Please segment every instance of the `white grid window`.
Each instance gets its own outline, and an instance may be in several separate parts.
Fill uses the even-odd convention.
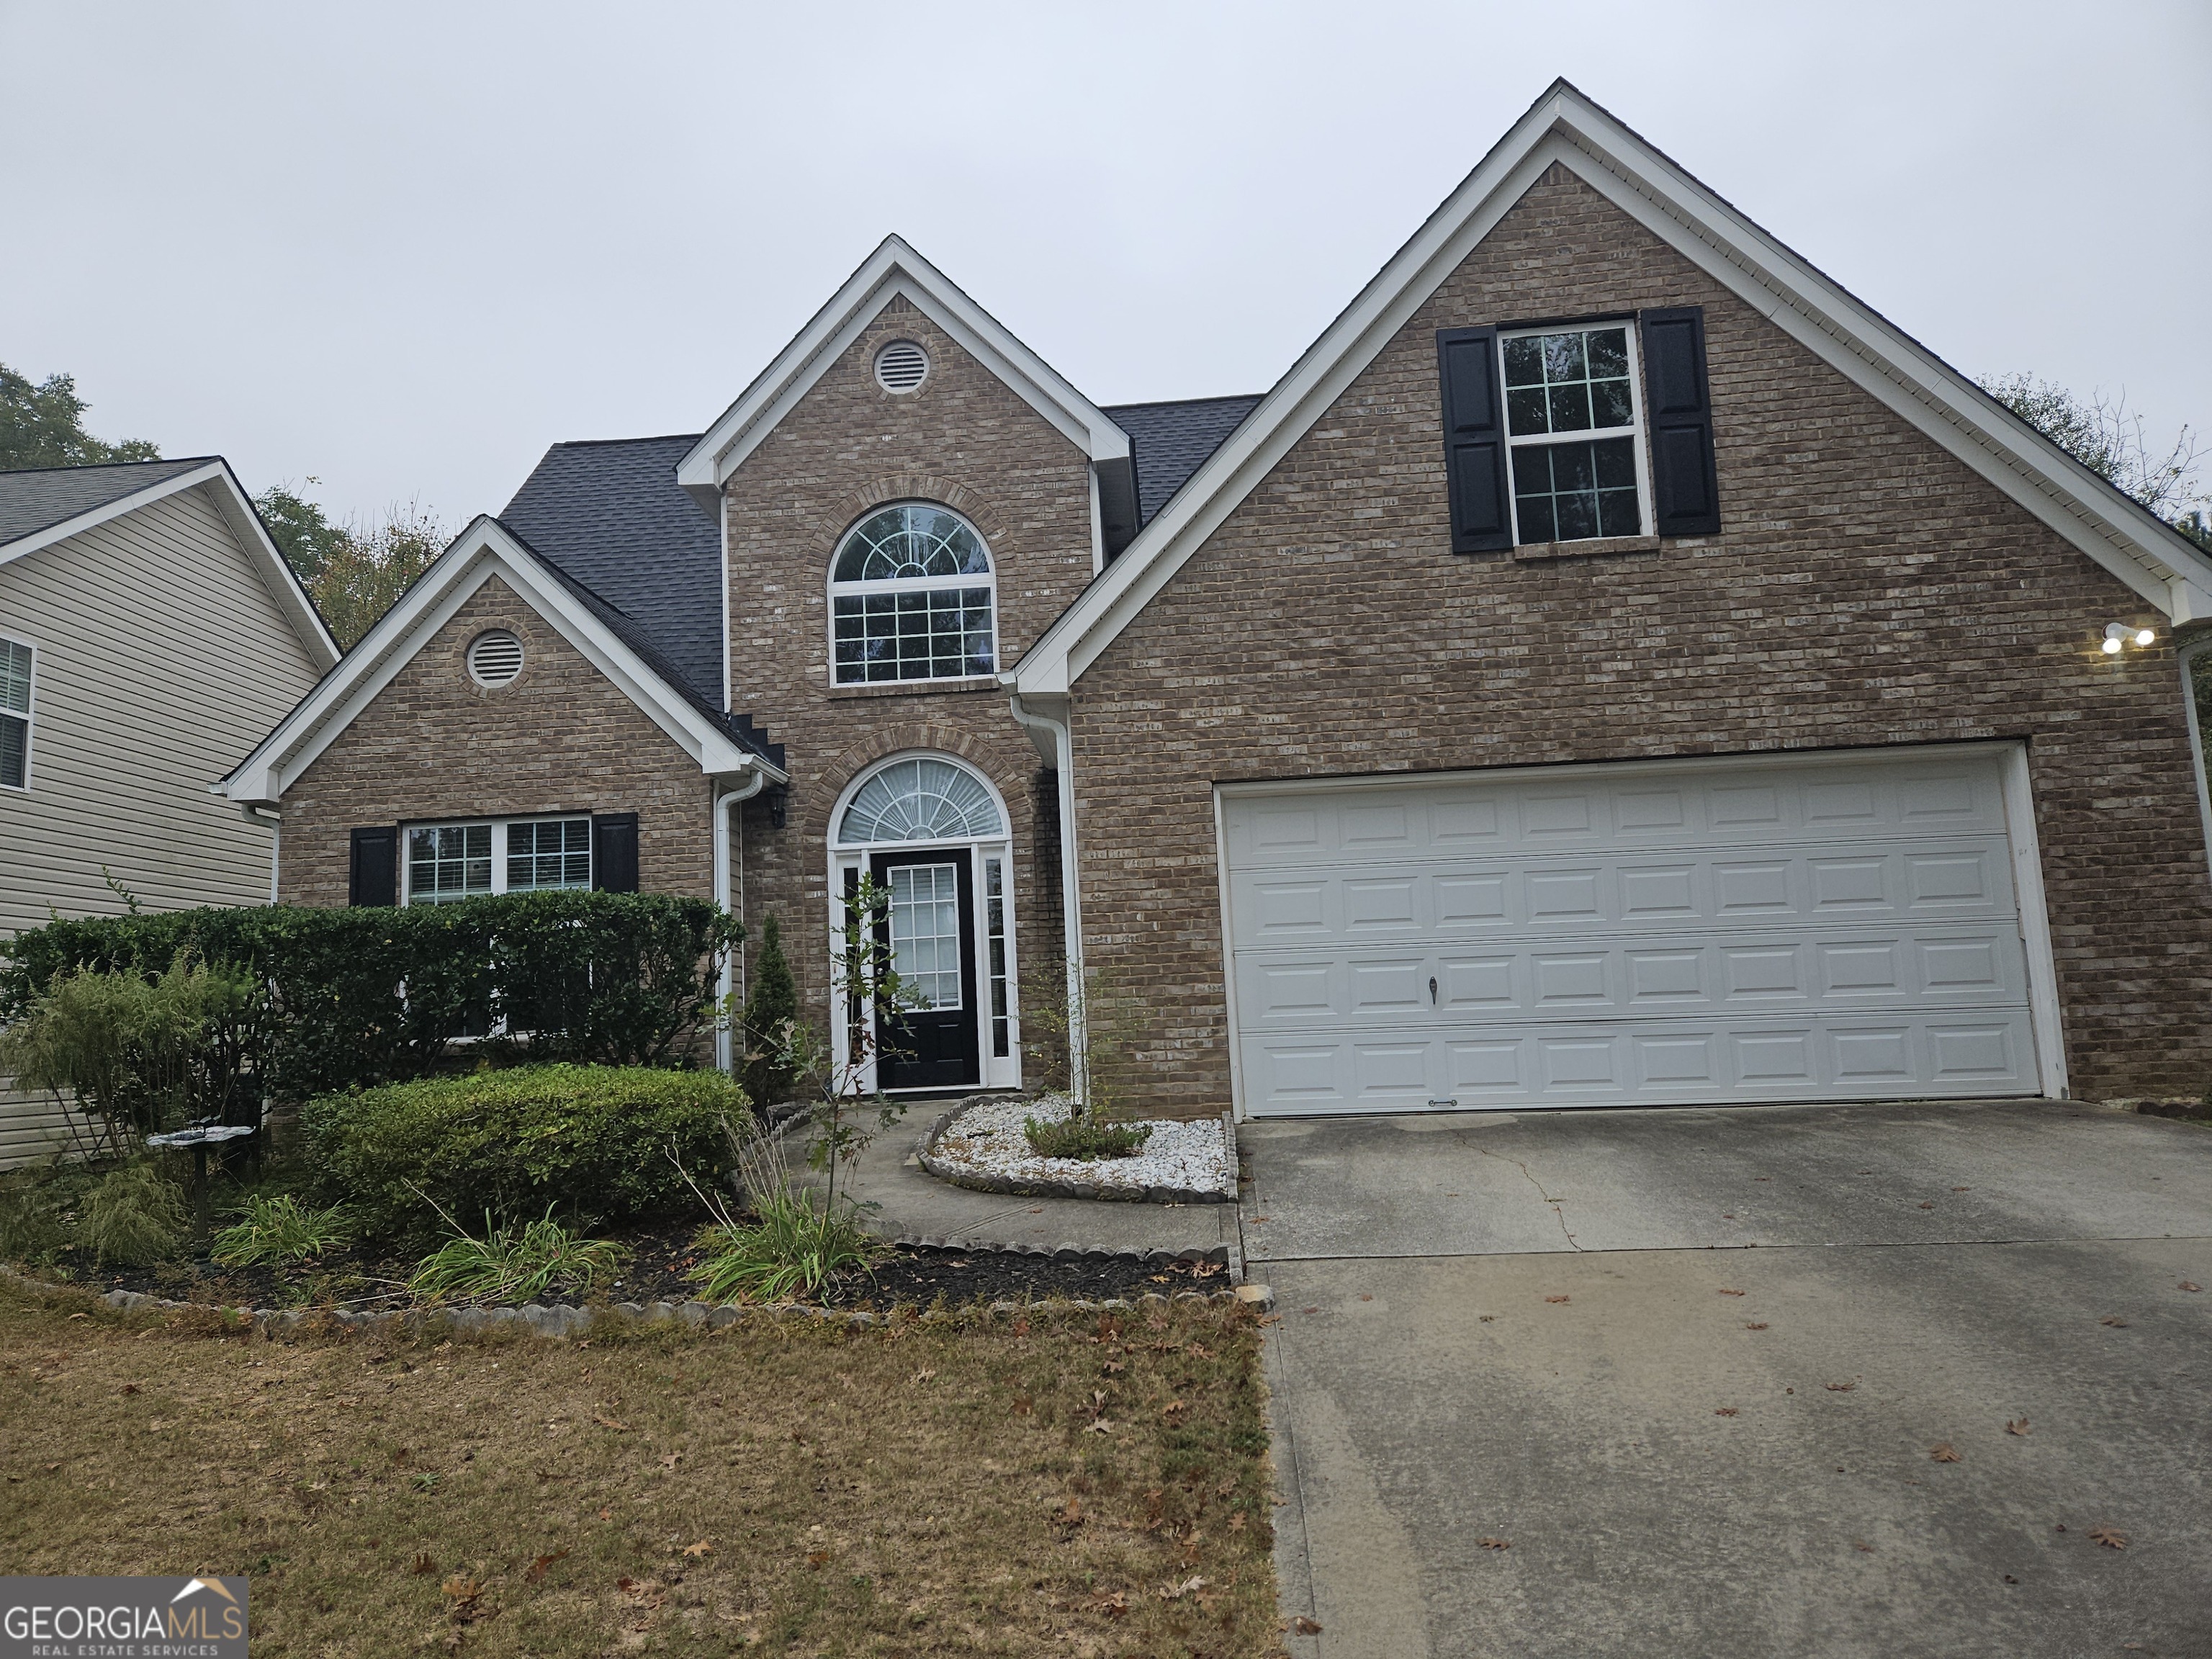
[[[950,864],[893,866],[888,872],[889,923],[893,969],[920,1009],[946,1011],[962,1008],[961,938],[957,866]]]
[[[591,825],[588,817],[512,823],[507,827],[507,890],[587,887],[591,886]]]
[[[590,817],[412,826],[406,830],[407,903],[443,903],[486,894],[592,886]]]
[[[1517,544],[1526,544],[1641,535],[1649,519],[1634,334],[1626,323],[1591,328],[1530,331],[1504,336],[1500,340]]]
[[[842,684],[963,678],[995,672],[994,592],[990,559],[974,528],[946,509],[926,504],[905,504],[876,512],[850,532],[832,562],[832,645],[835,682]]]
[[[20,789],[28,788],[33,663],[33,652],[29,645],[0,637],[0,787]]]
[[[985,860],[985,878],[990,1003],[991,1053],[995,1057],[1006,1057],[1009,1052],[1008,969],[1002,860],[994,857]]]

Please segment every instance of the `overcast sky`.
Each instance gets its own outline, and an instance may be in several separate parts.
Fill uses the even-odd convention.
[[[1798,4],[1421,4],[619,5],[0,3],[0,361],[33,377],[73,373],[96,434],[228,456],[251,490],[289,479],[343,518],[415,499],[453,526],[502,505],[550,441],[702,430],[888,231],[901,234],[1099,403],[1264,391],[1556,75],[1564,75],[1760,223],[1970,375],[2021,370],[2126,397],[2158,436],[2212,420],[2212,7],[2205,0]]]

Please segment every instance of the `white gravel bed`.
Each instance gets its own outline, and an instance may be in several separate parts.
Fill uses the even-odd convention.
[[[1218,1119],[1198,1121],[1146,1120],[1152,1132],[1138,1152],[1131,1156],[1089,1161],[1039,1156],[1031,1151],[1024,1131],[1025,1118],[1057,1121],[1068,1116],[1071,1103],[1065,1096],[984,1101],[969,1108],[936,1136],[932,1161],[975,1176],[1018,1182],[1052,1182],[1131,1192],[1161,1188],[1235,1198],[1237,1170]]]

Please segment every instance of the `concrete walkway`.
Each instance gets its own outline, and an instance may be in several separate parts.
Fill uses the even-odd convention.
[[[1255,1179],[1246,1207],[1250,1275],[1278,1295],[1267,1353],[1285,1505],[1276,1512],[1285,1607],[1324,1626],[1290,1646],[1299,1656],[1812,1656],[2212,1654],[2212,1129],[2045,1102],[1260,1123],[1239,1130]]]
[[[957,1241],[966,1247],[1202,1255],[1242,1269],[1236,1204],[1176,1206],[1054,1198],[1023,1198],[955,1187],[922,1170],[915,1157],[932,1126],[950,1106],[933,1103],[912,1109],[896,1127],[880,1132],[854,1162],[838,1171],[839,1189],[878,1207],[865,1215],[866,1224],[883,1237],[908,1241]],[[795,1147],[793,1162],[804,1162]]]

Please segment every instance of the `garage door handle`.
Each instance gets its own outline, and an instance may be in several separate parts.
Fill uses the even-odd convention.
[[[1437,1006],[1438,988],[1437,979],[1432,975],[1428,981],[1432,1006]]]

